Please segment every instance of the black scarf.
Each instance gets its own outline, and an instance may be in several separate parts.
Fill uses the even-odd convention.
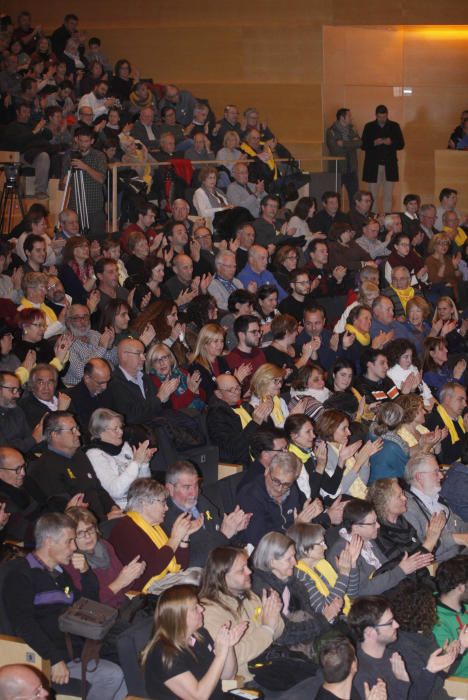
[[[118,456],[123,448],[123,443],[117,446],[101,440],[97,438],[95,438],[87,445],[86,450],[93,449],[99,449],[111,456]]]

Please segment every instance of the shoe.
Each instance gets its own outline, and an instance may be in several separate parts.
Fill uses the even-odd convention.
[[[33,198],[38,199],[49,199],[49,196],[47,192],[39,192],[35,194]]]

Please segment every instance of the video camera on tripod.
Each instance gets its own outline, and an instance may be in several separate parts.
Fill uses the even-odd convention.
[[[10,233],[12,229],[15,208],[19,207],[22,217],[24,217],[24,206],[19,186],[20,160],[20,153],[15,151],[0,151],[0,170],[3,170],[5,174],[5,182],[0,199],[0,232],[6,234]]]
[[[71,192],[72,186],[75,200],[76,210],[79,219],[80,229],[85,236],[89,231],[90,227],[89,222],[89,218],[83,172],[81,169],[74,167],[71,164],[67,174],[62,202],[61,211],[66,208]],[[70,154],[72,162],[75,159],[82,159],[83,156],[79,150],[72,150]]]

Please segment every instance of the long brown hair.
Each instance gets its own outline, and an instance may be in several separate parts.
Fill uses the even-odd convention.
[[[156,337],[158,341],[163,341],[169,337],[172,331],[166,319],[176,305],[174,301],[170,300],[160,300],[151,304],[138,314],[131,324],[131,329],[137,333],[141,334],[149,322],[153,326],[156,332]]]
[[[193,653],[187,643],[187,614],[189,605],[198,599],[196,587],[187,585],[179,585],[166,590],[159,597],[154,616],[154,627],[153,636],[141,653],[141,664],[145,664],[152,649],[160,641],[162,645],[162,657],[163,665],[170,669],[177,655],[184,650]],[[198,634],[193,635],[199,640]]]
[[[221,595],[230,596],[241,606],[243,601],[234,599],[227,586],[226,581],[226,575],[232,568],[237,557],[241,555],[248,559],[246,551],[240,548],[232,547],[219,547],[214,549],[209,553],[203,570],[199,596],[205,606],[213,604],[218,605],[227,610],[232,611],[225,603],[222,599]],[[250,598],[250,594],[247,590],[244,597]]]

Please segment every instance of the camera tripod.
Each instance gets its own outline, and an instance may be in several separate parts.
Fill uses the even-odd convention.
[[[76,210],[80,225],[81,232],[86,235],[90,230],[89,219],[83,173],[81,169],[70,167],[67,174],[61,208],[61,212],[66,208],[73,188]]]
[[[22,196],[18,184],[18,165],[14,164],[4,164],[5,178],[5,184],[0,199],[0,232],[4,234],[9,234],[13,227],[13,222],[15,210],[18,206],[23,218],[25,214]]]

